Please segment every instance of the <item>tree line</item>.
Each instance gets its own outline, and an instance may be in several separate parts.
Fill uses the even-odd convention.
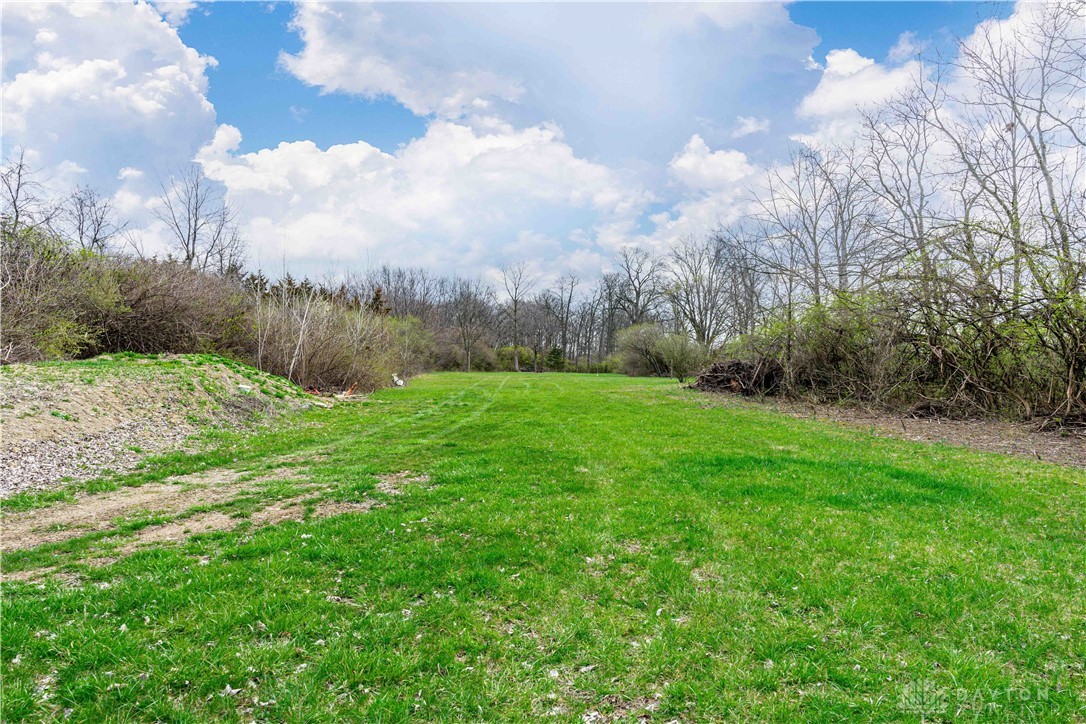
[[[321,281],[269,278],[244,271],[245,245],[226,199],[196,166],[164,182],[155,213],[170,235],[173,252],[167,259],[146,259],[130,239],[123,253],[120,242],[129,232],[107,199],[85,187],[49,202],[20,157],[4,168],[4,361],[62,354],[88,354],[121,346],[175,351],[210,340],[297,381],[333,385],[361,375],[374,387],[393,371],[408,375],[426,369],[607,372],[687,376],[711,358],[771,360],[783,370],[782,390],[791,394],[911,408],[915,413],[1040,415],[1063,423],[1086,419],[1086,109],[1086,20],[1081,3],[1061,2],[1039,6],[1020,17],[1013,36],[1000,24],[982,24],[951,60],[918,65],[913,85],[886,102],[862,109],[860,130],[835,143],[806,142],[750,182],[738,220],[670,243],[664,251],[631,242],[620,250],[607,271],[588,279],[571,274],[545,279],[524,262],[508,264],[487,278],[440,275],[421,268],[382,266]],[[107,264],[145,274],[197,275],[220,296],[238,300],[234,332],[192,333],[181,344],[160,329],[125,334],[77,321],[21,321],[45,295],[41,270],[63,258],[73,265]],[[99,312],[108,299],[129,310],[154,292],[84,292]]]

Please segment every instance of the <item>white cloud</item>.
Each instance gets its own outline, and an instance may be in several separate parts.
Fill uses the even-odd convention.
[[[921,45],[911,33],[902,33],[884,65],[847,48],[829,52],[824,68],[813,62],[814,32],[791,23],[785,6],[773,3],[695,5],[521,5],[301,4],[292,21],[303,48],[279,58],[284,69],[324,92],[393,98],[428,120],[424,134],[389,154],[362,140],[324,148],[305,140],[240,154],[241,130],[218,123],[207,97],[207,70],[216,62],[183,45],[177,33],[193,3],[9,5],[4,7],[4,143],[28,145],[36,163],[67,183],[78,181],[113,189],[118,209],[139,216],[153,203],[155,179],[198,156],[209,176],[225,184],[255,251],[254,260],[275,271],[283,259],[300,272],[322,272],[322,265],[391,262],[473,274],[522,257],[543,273],[570,268],[592,275],[615,250],[633,240],[663,250],[679,236],[704,232],[749,213],[748,186],[758,178],[760,161],[773,158],[775,138],[812,128],[801,140],[841,139],[856,129],[856,107],[878,102],[908,85],[922,69],[912,57]],[[758,146],[747,154],[727,147],[729,140],[757,135]],[[144,237],[152,250],[162,245],[153,223]],[[663,200],[645,226],[645,210]],[[289,108],[296,121],[309,111]]]
[[[685,187],[687,192],[668,209],[651,215],[649,219],[653,227],[652,231],[633,239],[638,245],[664,253],[682,237],[703,235],[722,225],[732,224],[751,212],[750,188],[759,181],[763,169],[741,152],[729,149],[712,151],[700,136],[695,135],[672,160],[669,166],[671,176]]]
[[[558,267],[577,257],[577,234],[587,234],[596,253],[620,242],[651,197],[637,185],[605,166],[576,157],[557,128],[546,124],[518,129],[495,119],[476,125],[440,120],[431,121],[425,134],[390,155],[362,141],[321,149],[309,141],[287,143],[253,153],[238,154],[241,132],[230,126],[220,126],[213,141],[197,156],[210,177],[225,184],[231,201],[245,210],[245,234],[255,247],[254,257],[265,264],[283,259],[311,269],[344,261],[356,265],[379,261],[469,272],[502,263],[519,250],[525,238],[565,239],[557,247],[538,249]]]
[[[308,84],[320,86],[326,92],[341,91],[372,98],[387,96],[395,98],[416,114],[456,117],[492,98],[515,100],[523,91],[516,82],[490,70],[458,68],[439,71],[423,50],[425,38],[408,39],[399,30],[389,27],[382,12],[371,5],[341,5],[306,3],[299,6],[292,26],[304,40],[304,47],[296,56],[283,52],[279,60],[286,69]]]
[[[829,52],[818,86],[802,100],[797,110],[797,116],[813,121],[815,125],[813,132],[793,135],[794,140],[814,145],[844,140],[859,130],[859,111],[884,101],[902,92],[915,82],[924,70],[919,61],[910,61],[898,67],[887,67],[861,55],[852,49],[837,49]]]
[[[43,28],[36,33],[34,41],[36,45],[49,45],[55,43],[59,36],[53,31]]]
[[[731,134],[732,138],[739,138],[758,133],[764,133],[769,131],[771,123],[768,118],[761,118],[742,116],[736,118],[736,127]]]
[[[22,145],[35,151],[44,175],[61,184],[75,164],[85,170],[79,181],[109,189],[116,185],[119,168],[161,170],[187,162],[213,132],[216,113],[206,97],[206,71],[215,61],[187,47],[153,7],[145,4],[117,3],[29,4],[11,3],[4,7],[3,139],[6,149]]]
[[[729,187],[750,176],[755,170],[744,153],[730,149],[711,151],[701,136],[695,134],[680,153],[673,157],[669,165],[670,174],[687,187],[694,190],[717,189]]]
[[[798,98],[812,86],[805,64],[818,38],[812,30],[793,23],[781,2],[706,4],[551,4],[391,3],[382,5],[305,3],[298,7],[292,25],[304,44],[300,52],[280,55],[284,69],[324,92],[394,99],[418,115],[457,119],[479,114],[497,115],[521,127],[552,120],[563,128],[579,152],[612,161],[628,161],[631,147],[644,159],[661,164],[694,132],[703,128],[697,118],[732,119],[737,108],[756,118],[763,118],[783,93]],[[770,76],[776,93],[772,99],[766,91]]]
[[[198,3],[193,0],[155,0],[153,4],[171,26],[178,27],[182,25],[186,22],[191,11],[197,7]]]
[[[918,39],[915,32],[907,31],[900,34],[897,41],[888,53],[887,60],[892,63],[902,63],[906,61],[915,59],[929,47],[927,41]]]

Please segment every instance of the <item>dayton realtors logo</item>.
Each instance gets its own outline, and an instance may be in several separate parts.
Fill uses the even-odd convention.
[[[944,714],[949,705],[948,690],[944,687],[938,687],[933,681],[924,680],[919,682],[906,685],[903,690],[900,705],[903,710],[917,715],[923,718]]]
[[[930,679],[908,684],[903,688],[899,706],[904,711],[918,716],[923,720],[943,716],[952,707],[958,712],[965,710],[976,713],[1002,707],[1012,702],[1036,702],[1041,703],[1049,701],[1049,690],[1044,688],[1030,689],[1022,687],[975,689],[940,687]]]

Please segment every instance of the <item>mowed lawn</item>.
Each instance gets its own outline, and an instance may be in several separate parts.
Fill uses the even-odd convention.
[[[674,381],[549,374],[435,374],[360,402],[301,413],[252,438],[220,438],[215,453],[159,459],[126,485],[219,466],[250,470],[287,465],[295,479],[319,486],[325,499],[385,502],[364,512],[251,528],[238,507],[239,527],[133,553],[101,566],[80,562],[109,540],[91,536],[5,556],[5,571],[57,566],[44,582],[5,582],[2,625],[3,719],[206,721],[463,720],[808,720],[1083,720],[1086,716],[1086,476],[1080,471],[952,448],[881,439],[826,423],[799,420],[681,388]],[[393,495],[374,491],[379,475],[404,471],[430,477]],[[268,483],[268,496],[284,494],[282,480]],[[59,574],[79,573],[76,587]]]

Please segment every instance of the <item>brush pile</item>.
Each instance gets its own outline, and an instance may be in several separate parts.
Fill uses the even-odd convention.
[[[778,391],[783,377],[784,369],[775,359],[761,358],[753,362],[736,359],[715,362],[700,373],[692,387],[705,392],[728,392],[745,396],[772,394]]]

